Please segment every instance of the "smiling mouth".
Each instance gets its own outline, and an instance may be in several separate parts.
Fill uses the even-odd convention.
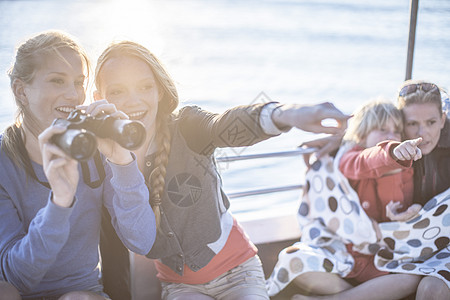
[[[66,115],[66,118],[73,110],[74,112],[75,108],[74,106],[63,106],[55,108],[55,110]]]
[[[136,112],[128,113],[129,118],[133,120],[140,120],[144,118],[147,113],[147,111],[138,111],[140,112]]]

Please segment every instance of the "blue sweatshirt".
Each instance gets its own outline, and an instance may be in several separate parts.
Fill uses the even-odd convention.
[[[124,166],[115,165],[102,157],[106,178],[98,188],[91,188],[85,184],[80,167],[80,178],[73,206],[66,208],[55,205],[51,200],[51,190],[27,175],[24,169],[15,165],[5,153],[0,150],[0,261],[1,267],[0,280],[8,281],[16,287],[24,298],[31,297],[60,295],[73,290],[102,290],[98,248],[100,231],[102,205],[106,206],[111,216],[113,225],[121,240],[131,251],[141,254],[149,253],[155,239],[155,221],[153,212],[149,204],[149,195],[144,179],[137,166],[136,159],[128,165]],[[32,162],[37,178],[42,182],[47,182],[42,166]],[[92,179],[99,178],[94,164],[91,160],[89,166]]]

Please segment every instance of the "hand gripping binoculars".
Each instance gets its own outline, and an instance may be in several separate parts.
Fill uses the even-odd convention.
[[[133,120],[126,120],[118,119],[106,114],[101,114],[94,117],[86,113],[82,110],[73,110],[66,119],[59,118],[54,120],[53,124],[63,125],[67,130],[60,134],[56,134],[52,137],[51,141],[73,158],[79,161],[87,161],[93,156],[97,148],[97,142],[96,137],[103,138],[108,138],[116,142],[124,148],[131,150],[139,148],[143,143],[146,137],[146,131],[144,126],[141,122]]]

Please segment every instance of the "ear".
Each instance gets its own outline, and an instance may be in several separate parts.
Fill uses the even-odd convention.
[[[28,99],[26,95],[26,90],[25,92],[26,84],[20,79],[17,78],[13,80],[12,86],[12,90],[16,99],[25,106],[28,105]]]
[[[98,90],[96,90],[93,92],[94,100],[97,101],[103,99],[103,98]]]

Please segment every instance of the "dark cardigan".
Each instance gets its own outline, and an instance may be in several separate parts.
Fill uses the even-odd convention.
[[[414,202],[423,205],[432,198],[450,187],[450,119],[447,117],[444,127],[441,131],[441,135],[437,145],[432,152],[424,156],[413,164],[414,170]]]

